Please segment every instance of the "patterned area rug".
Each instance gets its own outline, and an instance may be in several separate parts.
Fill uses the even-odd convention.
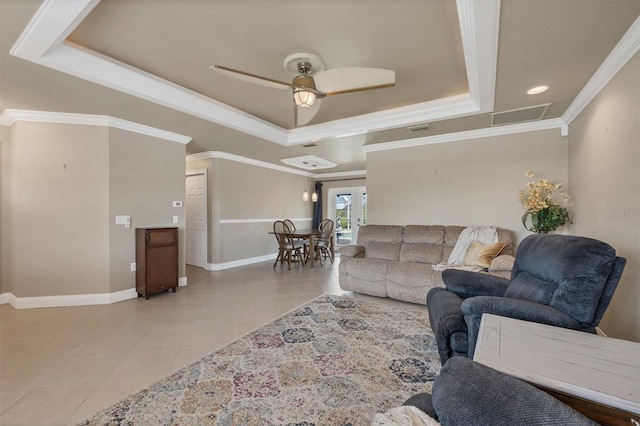
[[[301,426],[319,425],[369,425],[375,414],[399,405],[415,393],[430,391],[433,379],[439,373],[440,365],[435,339],[429,327],[427,312],[421,313],[380,304],[333,296],[323,296],[306,305],[210,354],[177,372],[128,397],[79,424],[84,425],[293,425]]]

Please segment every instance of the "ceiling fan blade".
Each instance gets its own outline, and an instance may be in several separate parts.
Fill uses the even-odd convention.
[[[234,69],[225,66],[219,65],[214,65],[209,68],[211,69],[238,79],[252,83],[274,88],[279,89],[288,89],[294,87],[289,83],[283,82],[265,77]]]
[[[395,85],[395,72],[391,70],[375,68],[359,67],[348,67],[342,68],[331,69],[318,73],[314,78],[317,89],[329,95],[333,95],[387,87],[391,87]]]
[[[316,99],[312,105],[308,107],[299,107],[294,102],[294,118],[296,127],[302,126],[308,124],[315,116],[318,112],[321,104],[321,100],[316,98]]]

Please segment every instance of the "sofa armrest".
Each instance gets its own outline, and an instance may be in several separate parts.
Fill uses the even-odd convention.
[[[489,272],[496,271],[512,271],[515,261],[515,257],[510,255],[499,255],[491,260],[491,263],[488,269]]]
[[[365,247],[361,245],[347,245],[339,248],[338,250],[341,255],[341,256],[352,257],[364,257]]]
[[[508,279],[484,273],[473,272],[455,269],[445,269],[442,273],[442,278],[447,290],[457,294],[465,298],[477,296],[503,296],[505,293],[510,283]]]

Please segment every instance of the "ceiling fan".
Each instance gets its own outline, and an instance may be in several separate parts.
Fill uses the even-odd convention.
[[[279,89],[293,89],[294,113],[296,126],[307,124],[318,112],[321,98],[334,95],[395,86],[395,72],[391,70],[375,68],[359,67],[348,67],[325,70],[325,65],[321,58],[316,55],[305,53],[297,53],[287,57],[283,64],[286,71],[294,77],[292,82],[288,83],[220,65],[212,65],[210,69],[256,84]]]

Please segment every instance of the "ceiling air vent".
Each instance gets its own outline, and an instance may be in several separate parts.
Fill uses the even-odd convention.
[[[406,129],[412,132],[420,131],[425,130],[431,130],[431,127],[429,123],[422,123],[424,124],[419,124],[406,127]]]
[[[526,122],[537,121],[542,119],[551,103],[536,106],[517,109],[495,113],[492,113],[492,126],[498,126]]]

